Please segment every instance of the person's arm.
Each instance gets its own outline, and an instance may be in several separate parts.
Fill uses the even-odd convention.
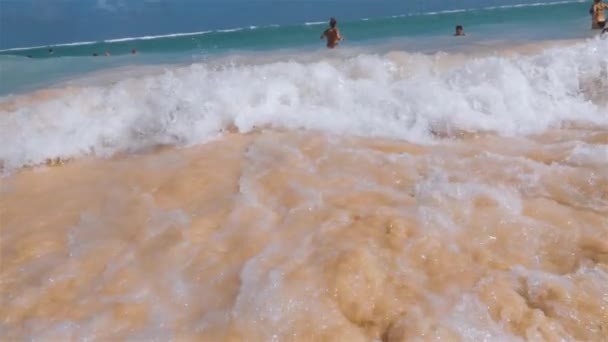
[[[339,30],[337,29],[336,28],[338,40],[341,41],[345,39],[341,34]]]
[[[327,30],[325,30],[320,37],[320,39],[324,39],[325,38],[327,34]]]

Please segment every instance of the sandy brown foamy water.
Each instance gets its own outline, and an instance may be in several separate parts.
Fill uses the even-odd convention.
[[[608,341],[608,75],[608,40],[599,38],[553,46],[538,44],[497,51],[494,45],[472,51],[425,54],[396,51],[325,51],[303,56],[245,55],[192,64],[136,70],[121,69],[80,78],[56,87],[0,99],[0,338],[4,341],[490,341]]]
[[[608,338],[608,158],[598,158],[608,151],[608,132],[590,127],[551,130],[539,135],[509,138],[491,134],[453,134],[425,147],[396,140],[361,138],[304,131],[263,130],[247,134],[232,134],[208,144],[190,148],[159,150],[108,159],[81,159],[59,166],[24,169],[2,179],[1,198],[1,283],[0,330],[4,340],[271,341],[456,341],[577,340],[600,341]]]

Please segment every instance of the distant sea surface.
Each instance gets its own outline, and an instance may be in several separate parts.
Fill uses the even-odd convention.
[[[0,85],[0,95],[14,94],[47,86],[61,80],[92,71],[135,64],[141,65],[187,63],[219,55],[278,50],[318,49],[324,46],[318,38],[330,16],[336,16],[343,33],[347,38],[343,45],[350,47],[370,47],[390,41],[393,48],[414,51],[430,51],[447,50],[463,42],[445,41],[453,32],[455,24],[463,24],[468,34],[466,44],[488,41],[527,41],[589,37],[588,3],[578,1],[472,1],[447,2],[433,1],[280,1],[257,0],[249,1],[83,1],[61,0],[51,2],[0,0],[0,76],[4,77]],[[94,53],[103,56],[107,51],[115,58],[90,60]],[[116,58],[128,55],[133,48],[139,51],[139,58]]]

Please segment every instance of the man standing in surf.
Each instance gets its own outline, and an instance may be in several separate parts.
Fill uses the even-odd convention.
[[[327,47],[332,49],[339,45],[340,41],[344,40],[345,39],[341,36],[339,31],[337,27],[337,23],[336,19],[332,17],[330,20],[329,25],[330,27],[324,31],[320,38],[321,39],[327,39]]]

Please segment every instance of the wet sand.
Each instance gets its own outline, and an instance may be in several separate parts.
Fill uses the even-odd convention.
[[[80,159],[60,166],[25,169],[1,180],[1,284],[0,329],[5,340],[75,340],[278,341],[547,340],[608,340],[608,158],[608,135],[604,129],[578,128],[552,130],[537,136],[507,138],[489,134],[446,134],[436,145],[422,146],[394,140],[359,138],[304,131],[259,131],[249,134],[231,134],[206,145],[182,149],[168,148],[107,159]]]

